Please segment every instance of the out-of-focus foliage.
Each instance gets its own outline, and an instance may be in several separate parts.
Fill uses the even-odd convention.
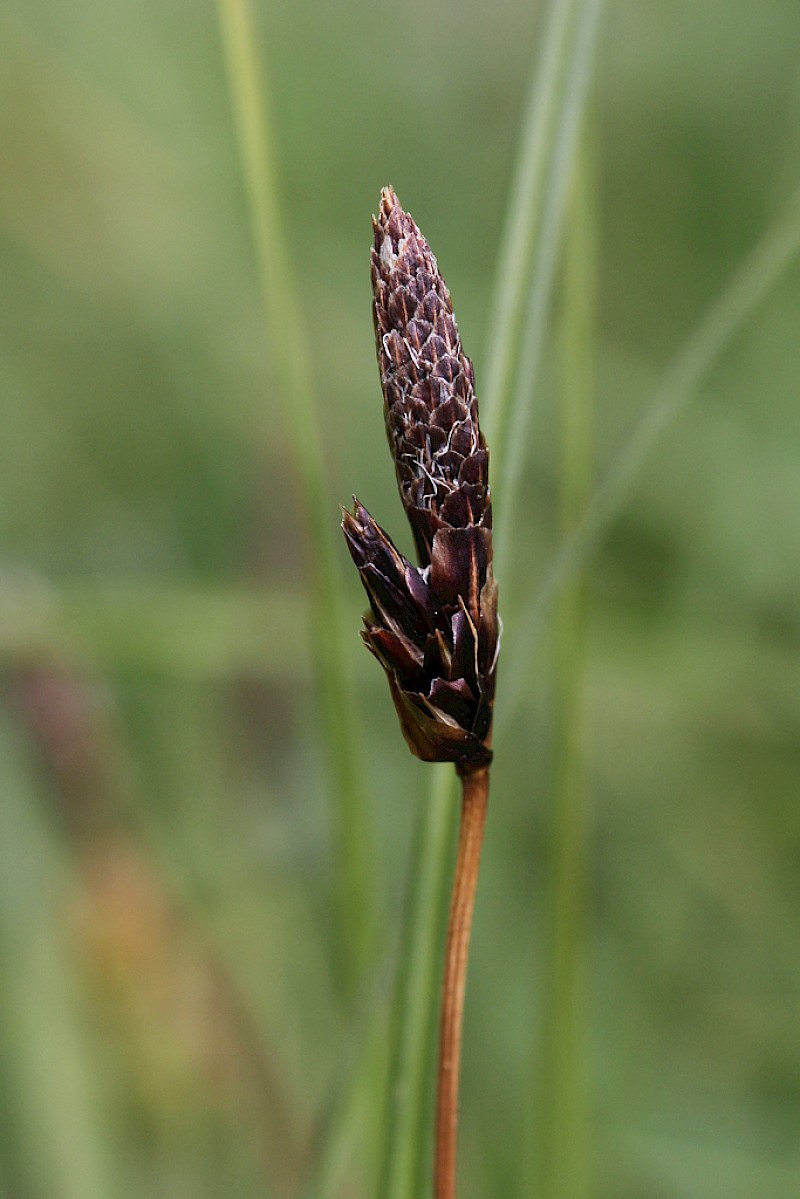
[[[262,314],[215,10],[211,4],[5,0],[0,11],[0,234],[2,397],[0,484],[0,1194],[18,1199],[288,1197],[368,1199],[381,1113],[381,1071],[369,1055],[384,1035],[412,836],[428,775],[401,745],[384,682],[357,642],[359,591],[340,550],[378,834],[375,902],[383,943],[355,1001],[343,981],[331,825],[307,631],[302,532]],[[800,606],[800,271],[795,266],[766,298],[657,447],[638,489],[589,567],[586,658],[590,824],[586,965],[589,1199],[785,1199],[798,1190],[800,1105],[800,870]],[[383,431],[369,309],[369,217],[389,180],[428,235],[450,286],[480,392],[489,299],[529,64],[542,28],[535,7],[514,1],[280,2],[256,7],[260,48],[267,62],[289,243],[314,347],[313,370],[327,455],[331,524],[354,490],[408,551]],[[595,423],[597,477],[614,456],[667,365],[800,178],[800,28],[795,0],[607,1],[589,120],[598,249]],[[469,976],[462,1126],[463,1199],[515,1194],[529,1129],[545,957],[545,870],[553,785],[553,654],[546,634],[529,664],[525,704],[504,714],[501,664],[494,790]],[[513,659],[515,621],[537,590],[558,539],[557,373],[549,351],[535,406],[503,651]]]

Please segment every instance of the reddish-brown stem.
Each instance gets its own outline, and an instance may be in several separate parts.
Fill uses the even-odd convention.
[[[456,1154],[461,1040],[468,951],[489,790],[489,770],[485,768],[462,776],[462,811],[447,938],[441,1002],[434,1177],[434,1199],[456,1199]]]

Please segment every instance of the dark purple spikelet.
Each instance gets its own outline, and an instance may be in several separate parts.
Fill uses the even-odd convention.
[[[488,453],[479,428],[472,362],[463,354],[450,296],[429,246],[410,215],[401,208],[393,191],[387,187],[382,193],[379,215],[373,222],[374,242],[370,257],[374,299],[373,310],[379,367],[385,402],[386,429],[395,462],[400,493],[412,528],[421,565],[429,564],[434,534],[441,528],[491,527],[491,508],[488,485]]]
[[[488,452],[479,427],[472,364],[463,352],[448,291],[431,250],[411,217],[401,207],[390,187],[382,191],[371,258],[377,352],[385,405],[386,428],[402,499],[413,533],[420,568],[405,559],[360,503],[344,514],[343,531],[370,601],[362,639],[385,668],[405,737],[413,752],[426,761],[453,761],[463,774],[481,768],[491,761],[490,740],[498,642],[497,591],[492,572],[491,502],[488,481]]]

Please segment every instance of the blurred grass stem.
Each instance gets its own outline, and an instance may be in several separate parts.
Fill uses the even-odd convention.
[[[587,90],[602,0],[552,0],[539,63],[532,78],[499,258],[489,329],[487,374],[482,406],[486,436],[492,452],[495,493],[499,501],[495,552],[498,576],[508,585],[509,544],[517,493],[525,459],[535,387],[554,276],[567,189]]]
[[[416,1199],[427,1188],[425,1175],[429,1084],[434,1061],[441,935],[444,927],[448,894],[447,876],[454,831],[455,775],[449,766],[441,764],[432,767],[432,787],[425,803],[412,856],[413,868],[402,948],[397,973],[396,1005],[393,1017],[392,1058],[388,1091],[389,1107],[385,1122],[386,1136],[377,1192],[381,1199]]]
[[[18,731],[2,711],[0,715],[0,785],[4,799],[0,806],[0,954],[5,967],[0,976],[0,1034],[3,1046],[3,1083],[14,1087],[17,1097],[12,1139],[3,1146],[24,1153],[30,1163],[26,1192],[56,1199],[101,1199],[119,1192],[121,1181],[108,1148],[111,1143],[100,1073],[86,1068],[91,1058],[86,1038],[89,1030],[78,1000],[80,993],[67,930],[72,896],[63,846],[48,826],[36,787],[36,777],[28,771]],[[3,1159],[3,1182],[14,1157]]]
[[[351,680],[349,644],[344,644],[339,582],[333,540],[336,527],[325,484],[321,438],[315,411],[310,349],[290,266],[277,190],[272,134],[263,70],[258,60],[250,5],[247,0],[218,0],[218,10],[265,312],[267,332],[285,424],[292,450],[308,537],[308,552],[314,601],[312,616],[313,638],[321,692],[324,726],[335,801],[337,888],[344,926],[344,938],[351,981],[361,973],[373,942],[374,927],[373,841],[358,744],[355,695]]]
[[[536,1068],[531,1071],[536,1092],[528,1124],[523,1161],[527,1174],[519,1193],[546,1199],[580,1199],[587,1194],[586,1028],[585,1021],[586,883],[588,849],[588,798],[585,771],[585,647],[586,575],[578,570],[561,592],[555,614],[554,663],[554,781],[549,843],[547,961],[543,974],[542,1018],[537,1033]],[[574,176],[564,249],[562,290],[556,329],[559,394],[559,514],[562,537],[567,537],[580,524],[591,489],[596,284],[594,227],[588,145],[585,137]]]
[[[298,1199],[318,1199],[348,1193],[356,1178],[369,1194],[373,1192],[383,1121],[381,1117],[381,1098],[385,1093],[388,1068],[387,999],[389,968],[381,971],[378,986],[367,996],[368,1001],[341,1039],[343,1049],[313,1137],[305,1174],[296,1193]],[[386,966],[394,964],[394,954],[387,954]]]
[[[552,602],[595,550],[602,537],[625,506],[634,489],[642,469],[662,434],[689,404],[707,373],[774,285],[800,253],[800,187],[740,265],[729,282],[694,329],[646,404],[634,429],[596,489],[581,522],[565,540],[541,586],[524,615],[518,639],[518,650],[504,678],[505,711],[510,713],[524,692],[532,653]]]

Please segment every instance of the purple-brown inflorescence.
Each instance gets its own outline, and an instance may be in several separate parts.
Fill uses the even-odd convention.
[[[498,643],[497,591],[492,572],[491,502],[488,481],[488,451],[479,428],[472,364],[463,352],[448,291],[431,250],[411,217],[402,209],[391,187],[382,191],[371,256],[374,321],[387,431],[402,499],[414,537],[420,567],[407,560],[359,502],[343,518],[343,531],[370,601],[362,638],[386,671],[404,735],[413,752],[426,761],[453,761],[463,775],[488,765]]]

